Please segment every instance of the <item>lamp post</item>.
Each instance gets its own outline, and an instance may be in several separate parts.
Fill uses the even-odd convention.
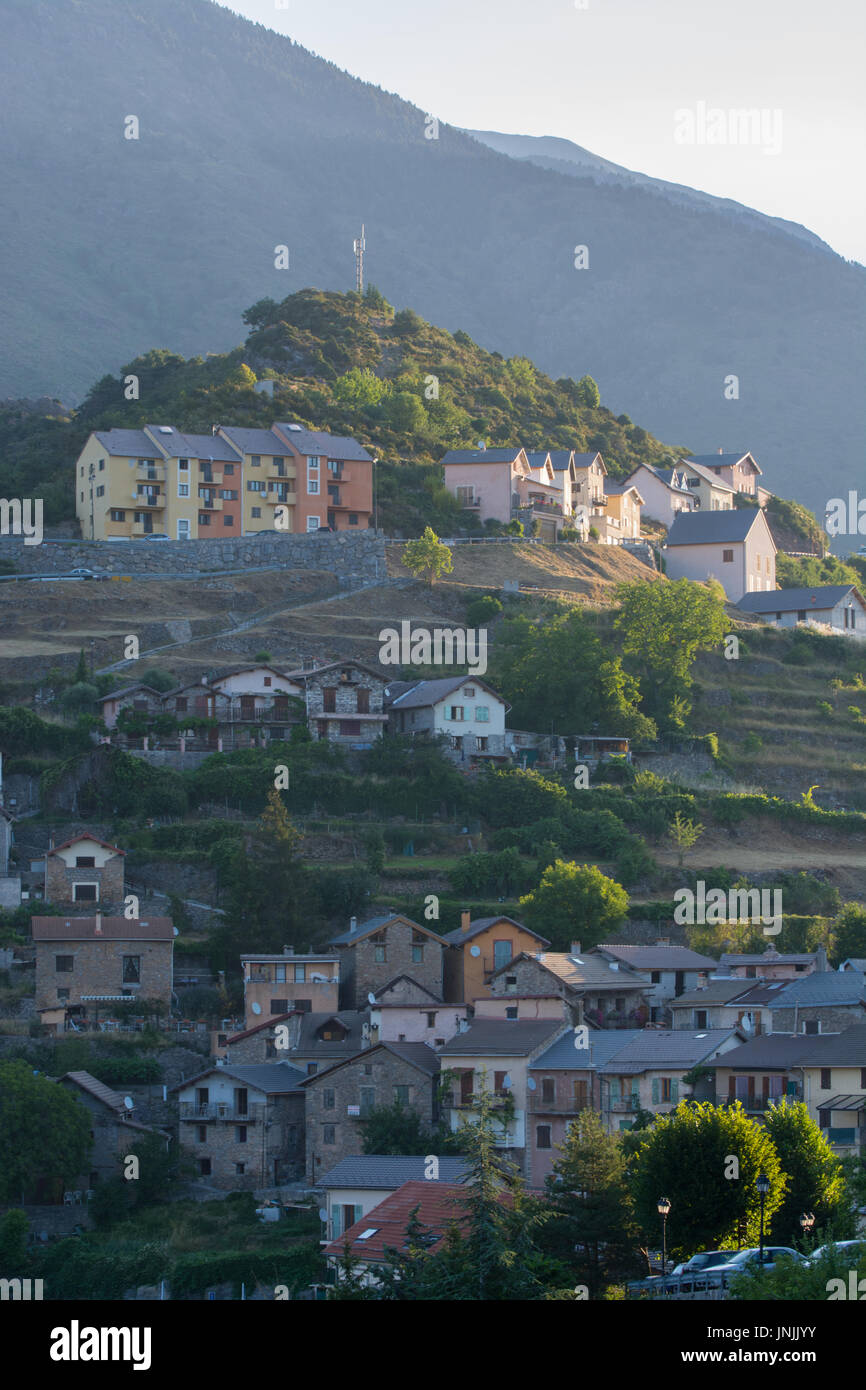
[[[662,1218],[663,1245],[662,1250],[663,1259],[662,1262],[662,1277],[666,1276],[666,1223],[668,1215],[671,1209],[671,1201],[666,1197],[662,1197],[658,1200],[657,1209]]]
[[[799,1220],[803,1234],[804,1241],[810,1236],[815,1223],[815,1215],[811,1212],[805,1212],[800,1215]]]
[[[763,1267],[764,1247],[764,1219],[765,1199],[770,1189],[770,1182],[767,1176],[763,1172],[757,1177],[756,1186],[760,1199],[760,1232],[759,1255],[759,1264]]]

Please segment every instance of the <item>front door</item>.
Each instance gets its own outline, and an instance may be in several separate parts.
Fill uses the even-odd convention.
[[[189,540],[191,535],[191,521],[187,518],[180,518],[177,523],[177,540]]]

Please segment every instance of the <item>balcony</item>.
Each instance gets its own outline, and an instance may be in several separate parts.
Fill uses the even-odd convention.
[[[786,1100],[802,1101],[802,1087],[798,1085],[782,1093],[763,1095],[740,1096],[720,1095],[716,1097],[716,1105],[728,1107],[739,1101],[746,1112],[765,1112],[772,1104],[778,1104]]]
[[[547,1102],[536,1093],[530,1093],[528,1111],[533,1114],[564,1115],[577,1115],[582,1111],[590,1108],[589,1099],[579,1101],[572,1098],[565,1099],[559,1098]]]
[[[145,481],[164,482],[166,477],[164,464],[150,465],[138,464],[136,467],[135,476],[138,481]]]
[[[164,494],[157,491],[141,494],[134,492],[131,495],[131,502],[137,510],[151,509],[154,510],[164,510],[166,503]]]
[[[227,710],[219,712],[217,716],[220,723],[255,723],[260,724],[298,722],[302,716],[297,712],[293,712],[292,707],[287,704],[261,709],[246,709],[240,706],[235,706]]]
[[[224,474],[221,469],[215,469],[213,470],[206,470],[199,473],[197,480],[198,484],[211,485],[222,485]]]
[[[270,505],[295,505],[297,502],[297,493],[293,490],[280,490],[272,485],[267,495],[262,495],[265,502]]]
[[[608,1108],[611,1113],[632,1113],[637,1111],[640,1107],[640,1098],[638,1094],[632,1094],[625,1098],[621,1098],[609,1101]]]
[[[223,510],[224,503],[222,498],[204,498],[199,496],[197,503],[199,510],[215,511],[219,511]]]
[[[296,468],[292,465],[281,465],[272,463],[266,467],[265,471],[268,477],[274,477],[295,480],[297,476]]]
[[[199,1104],[195,1102],[180,1102],[180,1120],[187,1122],[203,1122],[215,1120],[246,1124],[259,1122],[267,1106],[261,1103],[251,1103],[243,1110],[239,1109],[231,1102],[212,1102]]]

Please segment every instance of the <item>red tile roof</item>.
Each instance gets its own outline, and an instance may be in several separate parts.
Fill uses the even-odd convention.
[[[325,1256],[342,1257],[347,1241],[354,1258],[370,1262],[385,1262],[385,1248],[401,1249],[405,1244],[410,1215],[418,1207],[417,1217],[423,1227],[438,1238],[427,1247],[431,1250],[438,1249],[451,1225],[464,1223],[468,1218],[466,1207],[467,1189],[461,1184],[419,1180],[412,1180],[404,1183],[340,1236],[323,1247]],[[360,1238],[365,1231],[374,1231],[366,1240]]]
[[[117,854],[125,856],[127,852],[108,842],[103,841],[97,836],[87,831],[83,831],[73,836],[63,843],[48,850],[46,857],[56,854],[74,844],[83,840],[88,840],[112,851]]]

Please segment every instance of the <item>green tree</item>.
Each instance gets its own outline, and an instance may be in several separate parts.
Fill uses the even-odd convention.
[[[415,577],[426,577],[432,586],[437,578],[452,572],[453,566],[452,552],[447,546],[441,543],[432,528],[427,526],[421,538],[406,543],[403,552],[403,563]]]
[[[381,830],[377,828],[372,828],[366,832],[364,837],[366,865],[369,873],[377,877],[381,875],[384,869],[386,860],[386,845]]]
[[[833,964],[838,965],[848,959],[866,959],[866,908],[858,903],[850,902],[845,904],[832,926],[833,942]]]
[[[12,1208],[0,1218],[0,1269],[6,1277],[14,1277],[24,1269],[27,1256],[27,1241],[29,1230],[29,1220],[26,1212],[20,1209]]]
[[[783,1201],[774,1214],[769,1234],[774,1243],[790,1245],[801,1237],[800,1215],[811,1211],[816,1218],[815,1229],[841,1239],[854,1235],[841,1162],[825,1139],[803,1102],[786,1102],[769,1107],[765,1116],[765,1127],[775,1146],[784,1172],[789,1177],[789,1186]]]
[[[49,1199],[88,1168],[92,1144],[90,1118],[87,1111],[67,1089],[34,1072],[25,1061],[0,1062],[0,1201],[8,1202]]]
[[[80,651],[73,679],[73,684],[86,683],[90,680],[90,673],[83,648]]]
[[[159,692],[163,693],[173,688],[177,684],[175,676],[164,668],[156,667],[151,667],[142,672],[141,683],[146,685]]]
[[[654,1245],[659,1238],[658,1198],[667,1194],[672,1204],[667,1230],[669,1251],[677,1258],[686,1258],[699,1249],[736,1249],[739,1223],[745,1226],[745,1245],[759,1244],[760,1199],[754,1183],[762,1171],[770,1179],[770,1190],[765,1200],[766,1230],[784,1199],[787,1184],[774,1143],[767,1132],[748,1117],[739,1102],[727,1107],[682,1101],[673,1113],[658,1117],[629,1163],[629,1184],[636,1218],[646,1237]]]
[[[536,890],[518,900],[521,917],[530,928],[550,940],[554,951],[567,951],[576,935],[580,937],[582,948],[588,949],[602,941],[622,923],[628,909],[629,895],[619,883],[603,874],[596,865],[580,865],[560,859],[545,870]]]
[[[654,712],[668,709],[674,696],[681,696],[690,689],[692,665],[699,651],[711,649],[719,644],[729,629],[721,586],[715,583],[708,586],[684,579],[674,582],[636,583],[620,586],[616,594],[621,607],[615,625],[622,634],[624,655],[631,659],[638,672],[647,702]]]
[[[374,1106],[360,1122],[364,1154],[400,1155],[415,1155],[446,1152],[452,1147],[450,1137],[439,1131],[432,1130],[425,1125],[419,1112],[395,1101],[392,1105]]]
[[[685,853],[691,849],[697,841],[703,831],[703,825],[683,816],[680,811],[677,811],[669,828],[669,836],[677,848],[679,867],[683,867]]]
[[[546,1180],[545,1193],[553,1218],[543,1226],[538,1243],[567,1267],[572,1280],[586,1285],[591,1298],[599,1297],[607,1283],[637,1274],[634,1222],[631,1214],[624,1155],[617,1139],[606,1132],[599,1113],[586,1109],[570,1122],[551,1174]]]
[[[588,375],[584,375],[577,384],[577,395],[579,406],[590,409],[597,409],[601,403],[600,391],[594,379]]]

